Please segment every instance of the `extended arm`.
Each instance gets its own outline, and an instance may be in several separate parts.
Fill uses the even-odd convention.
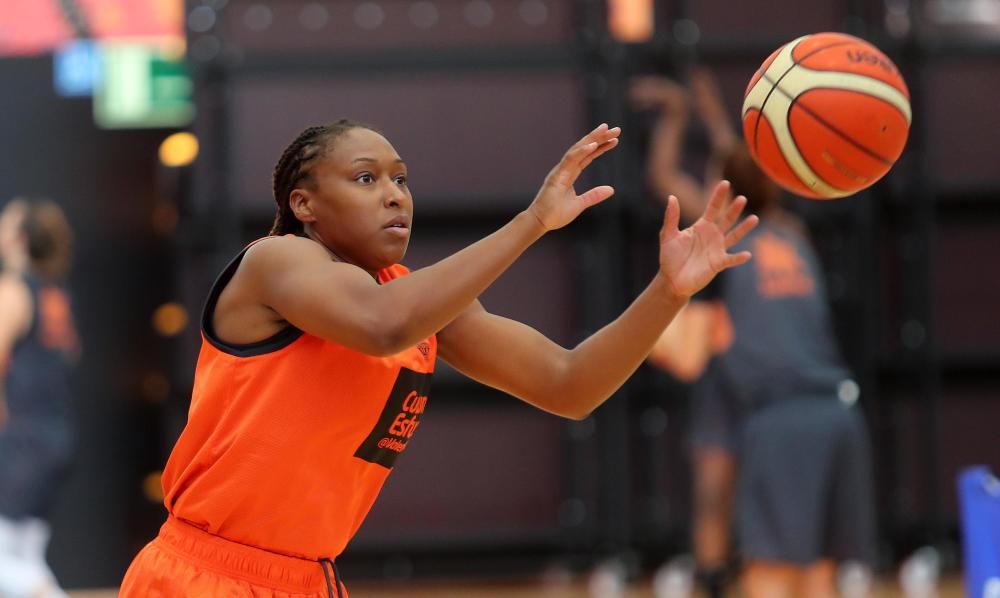
[[[689,79],[692,101],[695,110],[707,130],[711,152],[706,168],[704,180],[706,185],[711,185],[722,178],[723,164],[738,140],[725,106],[717,83],[711,72],[703,68],[696,68],[691,71]]]
[[[596,158],[616,145],[620,130],[601,125],[574,145],[547,177],[533,203],[500,230],[438,263],[380,286],[363,270],[347,264],[334,262],[319,244],[300,238],[283,238],[268,241],[252,248],[247,255],[248,279],[252,281],[254,295],[283,319],[299,328],[321,337],[373,355],[388,355],[398,352],[439,331],[467,307],[532,243],[544,233],[566,225],[585,209],[610,197],[614,189],[602,185],[577,196],[572,186],[583,170]]]
[[[546,411],[569,418],[582,419],[614,393],[645,359],[661,331],[686,301],[686,297],[670,295],[663,280],[657,278],[619,317],[570,350],[563,348],[532,328],[521,323],[489,313],[477,301],[438,335],[440,357],[471,378],[504,391]]]
[[[576,419],[585,417],[614,393],[645,359],[662,332],[693,293],[700,289],[721,270],[743,263],[750,258],[749,253],[727,254],[727,250],[757,224],[753,216],[734,226],[745,200],[740,198],[724,209],[729,185],[719,184],[704,215],[690,228],[678,232],[679,207],[676,198],[670,198],[661,238],[661,268],[649,285],[620,316],[571,350],[562,348],[528,326],[486,312],[478,302],[466,310],[438,335],[441,357],[470,377],[506,392],[549,412]]]

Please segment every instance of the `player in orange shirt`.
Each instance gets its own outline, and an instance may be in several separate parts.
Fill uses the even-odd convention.
[[[720,183],[702,218],[686,230],[678,231],[679,203],[671,198],[661,234],[660,270],[648,287],[620,317],[571,350],[563,349],[526,325],[488,313],[476,299],[534,240],[573,221],[583,210],[610,197],[614,189],[602,185],[577,196],[572,184],[592,161],[617,145],[620,129],[601,125],[571,147],[547,177],[532,204],[498,231],[432,266],[410,273],[400,264],[408,245],[414,209],[404,162],[384,137],[365,125],[343,121],[306,130],[285,150],[274,171],[274,190],[278,211],[271,235],[242,250],[211,288],[202,319],[203,342],[196,370],[189,420],[164,470],[163,483],[169,517],[158,536],[140,552],[124,578],[121,596],[347,596],[334,563],[367,514],[395,460],[419,426],[428,402],[430,380],[438,355],[466,375],[552,413],[582,419],[610,396],[644,360],[657,338],[683,304],[720,271],[747,261],[751,254],[726,252],[757,223],[752,216],[736,224],[746,199],[728,202],[728,185]]]

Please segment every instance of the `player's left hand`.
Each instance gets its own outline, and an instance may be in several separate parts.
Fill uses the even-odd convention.
[[[538,193],[527,211],[533,214],[547,232],[567,225],[586,209],[611,197],[614,192],[612,187],[605,185],[595,187],[579,195],[575,191],[574,185],[582,173],[594,160],[617,146],[621,131],[619,127],[610,128],[606,123],[602,123],[570,148],[559,162],[547,175]]]
[[[665,278],[672,293],[678,296],[689,297],[703,288],[721,271],[747,262],[751,257],[751,253],[745,250],[731,255],[727,250],[736,244],[758,224],[758,218],[754,214],[737,223],[740,215],[746,204],[746,198],[741,195],[730,201],[730,183],[722,180],[714,189],[702,216],[689,227],[683,230],[678,229],[680,214],[678,200],[674,195],[669,197],[663,226],[660,233],[660,274]]]

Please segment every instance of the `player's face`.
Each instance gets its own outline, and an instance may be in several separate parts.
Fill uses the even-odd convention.
[[[336,255],[372,273],[402,260],[409,242],[413,212],[413,200],[407,185],[407,168],[391,144],[381,135],[367,129],[355,128],[341,135],[332,142],[333,147],[312,168],[314,187],[311,191],[310,207],[315,219],[311,224],[312,233]]]

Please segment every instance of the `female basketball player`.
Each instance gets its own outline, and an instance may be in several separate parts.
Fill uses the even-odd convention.
[[[873,507],[868,443],[860,411],[837,399],[855,388],[839,354],[830,322],[819,262],[807,238],[805,226],[780,204],[780,191],[755,164],[746,147],[733,134],[716,85],[706,71],[693,72],[690,97],[707,128],[714,151],[705,185],[714,185],[713,176],[730,179],[733,191],[747,195],[750,209],[760,215],[761,223],[740,245],[754,251],[754,267],[723,273],[693,299],[655,346],[649,358],[684,380],[697,380],[692,397],[692,438],[695,469],[694,550],[710,597],[722,596],[723,567],[728,559],[729,522],[735,493],[737,499],[739,554],[744,564],[743,587],[748,598],[834,598],[836,561],[854,560],[873,565],[874,540]],[[697,188],[698,182],[680,169],[679,155],[687,114],[685,90],[669,80],[646,79],[633,87],[633,98],[642,106],[658,105],[661,111],[648,162],[655,187],[664,192],[666,182]],[[681,199],[681,205],[699,196],[693,190]],[[693,213],[701,205],[696,199],[685,211]],[[738,482],[736,454],[740,456]]]
[[[50,532],[45,517],[65,476],[72,451],[68,405],[71,395],[69,374],[79,350],[69,302],[60,283],[69,267],[72,234],[61,209],[51,201],[15,200],[8,203],[0,217],[0,251],[4,267],[0,279],[0,378],[4,382],[0,394],[0,596],[57,598],[64,596],[44,558]]]
[[[464,374],[557,415],[581,419],[613,393],[644,359],[658,336],[686,299],[722,270],[749,260],[749,252],[727,253],[755,224],[753,216],[736,225],[745,199],[728,203],[726,185],[719,185],[702,218],[685,231],[678,231],[678,202],[671,198],[661,234],[660,271],[639,298],[616,320],[572,350],[562,349],[528,326],[488,313],[476,299],[534,240],[571,222],[585,209],[610,197],[614,190],[602,185],[577,196],[572,184],[595,158],[615,147],[621,130],[601,125],[572,146],[547,177],[532,204],[495,233],[432,266],[410,273],[401,265],[409,241],[415,205],[407,186],[407,166],[384,136],[363,125],[342,121],[306,130],[285,150],[274,171],[274,192],[278,207],[272,235],[244,249],[224,271],[210,291],[203,317],[203,337],[188,422],[163,473],[167,520],[158,537],[140,552],[124,578],[122,596],[345,596],[334,561],[360,526],[395,461],[417,429],[426,407],[430,378],[438,355]]]

